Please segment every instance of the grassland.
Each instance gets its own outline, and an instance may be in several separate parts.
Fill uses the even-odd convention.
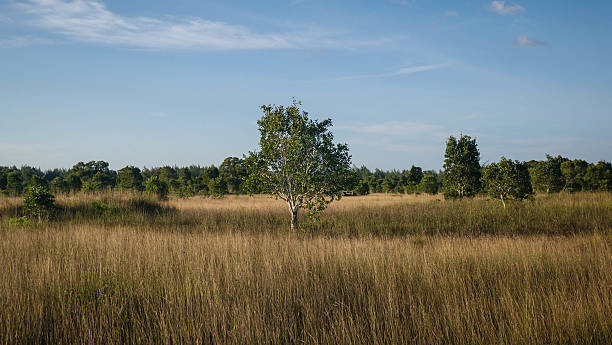
[[[342,199],[323,214],[319,223],[306,224],[302,233],[288,233],[288,216],[284,204],[264,197],[172,200],[162,205],[143,197],[117,195],[60,197],[56,220],[24,227],[9,225],[9,218],[19,216],[20,200],[0,198],[0,344],[184,344],[612,344],[612,196],[608,194],[585,194],[544,196],[503,209],[497,202],[483,199],[452,202],[433,196],[373,196]]]

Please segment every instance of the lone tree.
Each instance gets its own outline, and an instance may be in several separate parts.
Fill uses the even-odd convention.
[[[288,107],[270,105],[261,107],[264,114],[258,122],[260,134],[260,152],[250,152],[244,163],[247,170],[245,189],[250,193],[268,193],[272,196],[283,200],[287,203],[291,216],[291,231],[298,230],[298,214],[301,207],[307,210],[311,216],[323,210],[330,202],[341,198],[343,190],[353,190],[355,179],[351,169],[351,159],[347,144],[333,144],[333,134],[328,130],[332,125],[331,119],[320,121],[308,119],[308,113],[300,110],[301,103],[294,100]]]
[[[521,200],[530,196],[533,194],[530,177],[527,164],[523,162],[515,161],[502,157],[499,163],[492,163],[484,167],[482,181],[488,194],[492,197],[498,199],[502,202],[504,208],[506,208],[506,201],[510,198]]]
[[[450,198],[457,198],[461,199],[468,196],[474,196],[478,191],[480,187],[480,179],[481,175],[480,168],[480,155],[477,147],[476,140],[466,135],[462,135],[457,140],[454,136],[450,136],[447,142],[445,154],[443,187],[444,191],[444,196]]]

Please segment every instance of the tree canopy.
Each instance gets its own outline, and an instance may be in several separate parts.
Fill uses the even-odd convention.
[[[533,194],[528,168],[524,162],[515,161],[502,157],[499,163],[492,163],[484,167],[483,172],[482,181],[486,191],[492,197],[500,200],[505,208],[506,202],[509,198],[520,200],[528,197]]]
[[[298,226],[298,215],[300,208],[305,208],[313,215],[325,208],[327,204],[341,197],[343,192],[354,188],[355,180],[351,168],[351,158],[347,144],[334,144],[332,134],[329,129],[332,125],[331,118],[321,121],[309,119],[308,114],[300,109],[301,103],[295,101],[287,107],[267,105],[261,107],[264,114],[258,122],[260,136],[259,151],[249,153],[245,160],[247,174],[246,187],[249,192],[259,192],[268,193],[287,202],[291,216],[291,229],[296,230]]]
[[[458,139],[451,135],[447,141],[445,154],[444,167],[445,172],[443,182],[445,197],[462,199],[461,198],[469,196],[473,196],[479,191],[480,187],[481,168],[480,165],[480,154],[476,144],[476,140],[466,135],[461,135]]]

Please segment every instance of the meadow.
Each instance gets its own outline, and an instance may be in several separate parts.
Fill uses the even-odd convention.
[[[262,196],[230,196],[220,199],[201,198],[175,199],[161,203],[144,196],[113,193],[104,195],[78,195],[58,197],[56,218],[42,223],[14,221],[20,215],[21,199],[0,197],[0,344],[485,344],[612,344],[612,195],[608,193],[547,194],[503,208],[499,202],[482,198],[449,202],[437,195],[375,195],[345,198],[329,207],[317,222],[302,218],[302,231],[288,232],[288,211],[282,202]]]

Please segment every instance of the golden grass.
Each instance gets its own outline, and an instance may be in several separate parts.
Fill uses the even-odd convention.
[[[231,196],[221,199],[173,199],[160,205],[150,199],[115,193],[104,195],[75,195],[56,199],[60,209],[54,221],[23,227],[12,225],[7,219],[20,214],[21,199],[0,197],[0,344],[465,344],[612,344],[612,195],[604,193],[557,194],[510,205],[504,210],[497,202],[480,198],[453,203],[436,196],[376,195],[344,198],[324,212],[319,223],[305,224],[303,232],[289,234],[286,205],[264,196]]]
[[[228,195],[219,199],[200,197],[195,197],[186,199],[182,199],[174,197],[168,202],[169,205],[180,210],[284,210],[288,208],[284,201],[272,198],[266,195],[255,195],[251,196],[241,195]],[[357,207],[390,207],[408,204],[420,204],[443,200],[443,195],[436,195],[422,194],[418,195],[410,194],[372,194],[365,196],[354,196],[344,197],[340,200],[334,202],[329,205],[328,212],[340,211],[350,209]]]
[[[441,197],[426,195],[373,195],[362,197],[346,197],[332,204],[321,215],[320,221],[311,222],[302,214],[302,231],[313,235],[362,237],[367,236],[443,235],[466,236],[493,235],[569,235],[599,233],[606,234],[612,232],[612,193],[575,193],[537,196],[534,200],[509,203],[505,210],[498,201],[481,197],[459,201],[444,201]],[[55,218],[48,226],[60,227],[67,223],[110,227],[127,226],[159,231],[189,233],[209,232],[286,233],[289,221],[288,208],[282,201],[271,199],[266,196],[230,196],[220,199],[198,197],[187,199],[172,199],[161,204],[144,195],[137,196],[127,193],[111,193],[107,194],[62,196],[57,198],[58,211]],[[9,219],[22,215],[20,199],[0,197],[0,227],[8,225]]]
[[[62,229],[18,230],[4,231],[0,237],[0,343],[5,344],[174,344],[579,344],[609,344],[612,339],[612,237],[595,235],[568,237],[490,237],[466,238],[413,236],[393,239],[307,237],[296,235],[214,234],[186,234],[149,232],[133,228],[106,228],[68,225]]]

